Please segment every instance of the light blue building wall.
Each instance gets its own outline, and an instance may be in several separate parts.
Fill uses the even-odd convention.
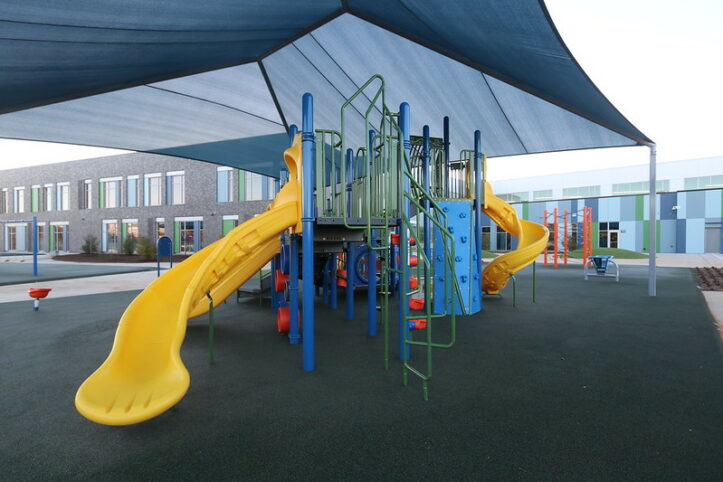
[[[641,194],[567,200],[513,203],[520,217],[541,224],[544,210],[552,213],[556,207],[559,215],[560,237],[562,241],[562,215],[565,210],[569,211],[571,228],[576,230],[578,216],[582,219],[582,206],[590,206],[593,210],[593,243],[596,248],[604,245],[647,253],[649,242],[649,196]],[[723,253],[723,230],[721,226],[723,215],[723,188],[662,193],[657,195],[657,251],[667,253]],[[504,250],[505,237],[501,229],[487,218],[484,225],[490,226],[490,249]],[[547,223],[552,224],[552,214]]]

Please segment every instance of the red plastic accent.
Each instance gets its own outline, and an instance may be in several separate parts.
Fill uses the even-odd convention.
[[[411,290],[416,290],[418,287],[418,279],[415,277],[411,277],[410,275],[409,281],[409,285]]]
[[[418,264],[418,257],[416,256],[410,256],[410,266],[413,267],[417,266]]]
[[[415,325],[410,329],[414,330],[417,330],[426,329],[427,325],[427,320],[425,319],[417,319],[413,320],[409,320]]]
[[[42,299],[46,297],[52,290],[53,289],[43,288],[29,288],[28,293],[31,298],[38,299]]]
[[[400,243],[400,235],[398,234],[391,234],[391,244],[394,245],[399,245]]]
[[[280,307],[277,311],[277,327],[278,333],[288,333],[290,330],[290,307]],[[299,310],[298,317],[298,321],[299,327],[301,330],[301,313]]]
[[[286,283],[290,276],[283,274],[283,270],[277,269],[275,272],[275,292],[284,292]]]
[[[409,303],[411,311],[412,310],[423,310],[425,305],[425,301],[424,298],[410,298]]]
[[[414,237],[415,236],[410,236],[409,243],[412,246],[416,245],[416,241]]]
[[[345,270],[341,269],[337,270],[337,286],[344,287],[348,286],[347,285],[347,278],[346,280],[347,275],[347,271]]]

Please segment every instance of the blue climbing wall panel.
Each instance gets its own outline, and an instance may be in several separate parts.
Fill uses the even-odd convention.
[[[447,312],[451,312],[452,300],[454,293],[453,285],[448,282],[448,292],[445,296],[445,279],[451,280],[450,276],[456,276],[462,295],[461,300],[458,297],[456,314],[463,314],[462,306],[464,306],[464,313],[471,314],[481,310],[481,293],[479,263],[476,254],[476,241],[474,235],[474,216],[472,200],[455,200],[437,201],[447,217],[449,230],[454,237],[455,246],[455,273],[451,273],[450,269],[445,269],[443,240],[439,229],[435,228],[434,239],[434,261],[435,271],[433,309],[436,315],[445,311],[445,298],[448,305]]]

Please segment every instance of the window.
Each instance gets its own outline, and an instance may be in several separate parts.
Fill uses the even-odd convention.
[[[102,208],[116,208],[121,207],[121,177],[115,177],[113,178],[101,178],[99,184],[99,206]]]
[[[27,245],[26,241],[28,241],[27,224],[21,223],[13,223],[5,226],[5,251],[29,251],[32,247]]]
[[[200,250],[203,246],[204,231],[202,217],[184,217],[175,219],[174,228],[174,248],[175,252],[190,253]]]
[[[69,183],[66,182],[62,183],[56,183],[56,210],[61,211],[65,211],[70,209],[69,190]]]
[[[155,226],[154,230],[156,234],[156,238],[160,238],[167,235],[166,234],[165,222],[164,218],[156,218],[155,222]]]
[[[50,251],[69,251],[68,242],[68,223],[51,223]]]
[[[238,177],[238,201],[247,201],[246,194],[246,171],[239,170],[237,171]]]
[[[161,195],[161,176],[160,172],[155,174],[148,174],[144,175],[144,206],[160,206],[162,198]]]
[[[562,194],[563,198],[595,197],[600,195],[600,186],[598,185],[596,186],[587,186],[567,188],[563,188]]]
[[[245,192],[246,196],[246,200],[260,200],[264,199],[263,194],[264,189],[263,188],[264,176],[254,173],[246,172],[246,187]]]
[[[11,204],[10,199],[9,191],[5,187],[0,193],[0,214],[9,213]]]
[[[517,192],[515,193],[507,193],[498,195],[499,198],[505,201],[510,202],[520,202],[529,200],[529,192]]]
[[[684,187],[686,190],[691,189],[703,189],[710,188],[723,187],[723,175],[716,175],[714,176],[707,176],[688,178],[684,178]]]
[[[185,175],[184,171],[178,171],[176,172],[170,172],[166,174],[166,204],[173,205],[185,204]]]
[[[40,194],[41,186],[37,185],[31,186],[31,212],[36,213],[39,211],[40,201]]]
[[[219,167],[217,170],[217,202],[227,202],[232,201],[234,197],[232,194],[233,188],[232,169],[227,167]]]
[[[619,222],[599,222],[599,248],[618,248]]]
[[[612,186],[612,194],[632,194],[645,193],[649,192],[649,181],[640,181],[642,182],[637,182],[614,184]],[[669,191],[669,180],[658,180],[656,183],[656,192],[665,192]]]
[[[238,215],[224,215],[222,221],[222,236],[225,236],[227,234],[238,225]]]
[[[118,253],[121,247],[120,244],[119,228],[117,220],[102,220],[103,228],[101,239],[101,251],[108,253]]]
[[[549,200],[553,198],[553,193],[551,189],[549,190],[543,190],[533,191],[533,200]]]
[[[23,213],[25,209],[24,200],[25,187],[15,187],[13,191],[13,213]]]
[[[45,245],[45,241],[46,237],[45,238],[46,227],[45,223],[38,223],[37,227],[38,231],[38,251],[44,251],[43,245],[44,246]]]
[[[53,189],[53,184],[45,184],[43,187],[43,211],[52,211],[54,206]]]
[[[136,242],[133,244],[137,246],[137,241],[139,237],[138,219],[123,219],[122,221],[121,244],[122,250],[127,239],[132,238]]]
[[[482,249],[485,250],[490,250],[491,246],[491,227],[489,226],[482,226]]]
[[[82,209],[92,209],[92,181],[89,179],[86,180],[84,180],[81,186],[82,192],[82,200],[81,205]]]
[[[138,207],[138,182],[139,176],[128,176],[126,182],[126,203],[127,207]]]

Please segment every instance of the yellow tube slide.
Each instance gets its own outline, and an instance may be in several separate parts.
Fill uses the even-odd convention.
[[[108,425],[126,425],[145,421],[162,413],[175,405],[185,395],[190,383],[190,376],[180,357],[180,349],[185,335],[187,319],[208,312],[208,292],[217,306],[266,264],[280,249],[279,235],[288,228],[300,229],[301,197],[300,175],[301,169],[301,143],[298,134],[292,147],[284,152],[290,179],[264,213],[238,226],[224,237],[163,274],[134,299],[121,317],[110,354],[103,364],[79,387],[75,400],[76,409],[85,417],[95,422]]]
[[[518,245],[517,249],[496,258],[488,264],[483,273],[483,280],[482,287],[483,291],[489,294],[496,294],[505,287],[512,275],[531,264],[544,249],[548,241],[549,231],[545,226],[518,218],[516,210],[506,202],[495,196],[489,182],[484,182],[485,194],[485,205],[483,211],[505,231],[518,238]]]

